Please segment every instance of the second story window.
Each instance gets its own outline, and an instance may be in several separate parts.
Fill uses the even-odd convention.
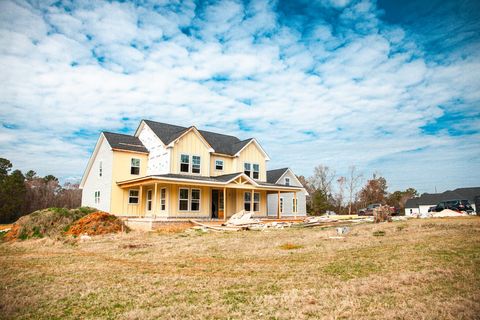
[[[95,205],[96,204],[100,203],[100,191],[96,191],[94,196],[95,200],[94,198]]]
[[[285,185],[290,186],[290,178],[286,177],[285,180]]]
[[[99,163],[99,177],[102,177],[103,171],[103,163],[101,160]]]
[[[190,173],[189,172],[189,155],[183,154],[182,153],[180,160],[180,172]]]
[[[255,179],[259,179],[259,164],[253,164],[253,176],[251,176]]]
[[[249,163],[244,163],[244,173],[248,176],[250,177],[251,173],[251,164]]]
[[[223,171],[223,168],[224,164],[223,160],[216,160],[215,163],[215,170],[222,171]]]
[[[132,158],[131,161],[131,174],[134,175],[139,175],[140,173],[140,159],[134,158]]]
[[[192,173],[199,174],[201,170],[201,160],[200,156],[192,156]]]

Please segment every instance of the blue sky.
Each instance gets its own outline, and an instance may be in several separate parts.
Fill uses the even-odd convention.
[[[480,6],[478,1],[360,1],[338,0],[299,1],[138,1],[134,2],[68,1],[5,1],[0,1],[0,156],[10,159],[21,170],[35,169],[40,175],[53,174],[64,179],[78,179],[82,174],[99,133],[103,130],[132,133],[142,118],[237,135],[242,138],[257,137],[272,158],[268,168],[289,166],[298,174],[310,176],[316,164],[328,165],[344,175],[350,165],[355,165],[368,177],[375,171],[387,177],[391,191],[413,186],[424,193],[480,184]]]

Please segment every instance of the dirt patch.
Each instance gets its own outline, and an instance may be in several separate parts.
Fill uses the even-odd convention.
[[[155,231],[159,232],[160,233],[179,233],[191,228],[193,224],[189,222],[184,222],[186,223],[166,223],[161,225],[155,226]]]
[[[128,227],[126,227],[122,220],[113,215],[111,215],[105,212],[94,212],[78,220],[72,224],[66,233],[67,235],[78,236],[83,234],[92,235],[100,235],[104,234],[117,233],[125,231],[128,231]]]
[[[50,208],[36,211],[20,218],[14,223],[10,231],[6,234],[5,239],[10,241],[15,240],[24,240],[32,238],[39,238],[48,237],[56,239],[61,238],[65,232],[73,222],[81,218],[94,211],[95,209],[84,207],[76,209],[56,208]]]

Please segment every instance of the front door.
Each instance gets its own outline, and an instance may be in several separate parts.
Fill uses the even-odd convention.
[[[147,190],[146,201],[146,214],[151,215],[153,210],[153,200],[152,194],[153,190],[149,189],[151,190]]]
[[[212,219],[223,219],[224,215],[224,205],[223,192],[219,190],[213,189],[212,190]]]

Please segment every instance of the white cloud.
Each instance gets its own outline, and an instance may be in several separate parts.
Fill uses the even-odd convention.
[[[240,2],[223,1],[206,8],[198,8],[192,4],[138,7],[128,3],[78,3],[69,11],[54,7],[38,9],[22,2],[2,1],[0,11],[0,124],[0,152],[24,170],[33,168],[43,174],[52,173],[63,177],[80,176],[100,130],[119,130],[126,126],[133,132],[138,119],[145,118],[188,126],[193,124],[244,137],[255,136],[263,143],[273,160],[271,166],[291,166],[300,174],[309,175],[314,165],[326,162],[341,172],[353,163],[371,172],[379,168],[386,172],[394,187],[418,186],[428,188],[429,179],[416,174],[429,168],[424,161],[435,161],[430,153],[449,151],[449,161],[440,161],[445,172],[451,162],[464,163],[462,155],[455,151],[459,144],[469,146],[472,153],[478,155],[479,134],[452,136],[444,129],[433,135],[424,134],[421,128],[447,112],[478,113],[472,106],[480,101],[478,56],[452,58],[445,64],[429,61],[407,32],[399,27],[386,26],[378,18],[375,6],[368,2],[336,1],[328,5],[342,9],[339,26],[333,27],[321,19],[307,31],[303,32],[281,20],[274,3],[254,1],[246,7]],[[475,159],[469,167],[457,168],[450,184],[459,183],[480,165]],[[409,164],[411,181],[406,181],[404,172],[390,170],[386,163],[404,170],[403,157]],[[240,119],[253,129],[245,133],[235,124]],[[467,123],[463,129],[478,130],[478,120]]]

